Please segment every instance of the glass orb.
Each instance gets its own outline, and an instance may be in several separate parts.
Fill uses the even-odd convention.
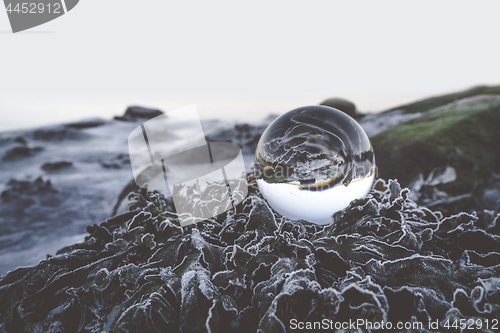
[[[351,117],[339,110],[325,106],[308,106],[293,110],[282,115],[273,121],[263,133],[257,147],[254,168],[259,189],[263,196],[274,210],[292,220],[302,219],[319,224],[326,224],[332,222],[332,214],[347,207],[352,200],[366,196],[370,190],[375,178],[375,158],[372,146],[367,135],[359,124]]]

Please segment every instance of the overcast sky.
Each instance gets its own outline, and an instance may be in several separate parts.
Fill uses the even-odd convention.
[[[338,96],[353,100],[362,111],[376,111],[427,96],[466,88],[480,84],[500,84],[499,1],[378,1],[250,1],[245,4],[236,1],[80,0],[79,4],[67,14],[53,21],[23,33],[11,34],[6,12],[0,8],[0,129],[23,127],[90,116],[110,117],[122,113],[127,105],[136,104],[160,108],[166,111],[195,103],[203,117],[260,118],[270,112],[281,113],[300,106],[318,103],[328,97]]]

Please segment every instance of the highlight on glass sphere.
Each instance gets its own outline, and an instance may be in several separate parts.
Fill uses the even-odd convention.
[[[261,137],[257,147],[254,168],[258,187],[263,196],[275,211],[292,220],[302,219],[319,224],[331,223],[333,213],[346,208],[352,200],[365,197],[371,189],[375,176],[375,158],[372,146],[364,130],[353,118],[341,111],[327,106],[307,106],[290,111],[280,116],[269,125]]]

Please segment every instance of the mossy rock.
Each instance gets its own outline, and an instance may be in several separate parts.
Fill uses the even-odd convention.
[[[420,117],[393,127],[371,138],[377,159],[377,164],[379,168],[379,176],[385,178],[397,178],[405,187],[422,172],[425,176],[436,167],[451,166],[455,168],[457,173],[457,180],[445,185],[441,185],[442,189],[451,194],[459,194],[469,192],[478,180],[490,176],[492,172],[500,172],[500,150],[498,146],[500,139],[500,95],[481,95],[460,100],[432,110]]]
[[[406,113],[411,113],[426,112],[438,107],[443,106],[456,101],[466,98],[481,95],[496,95],[500,94],[500,86],[478,86],[463,91],[429,98],[411,103],[392,108],[384,112],[392,111],[397,109],[402,110]]]

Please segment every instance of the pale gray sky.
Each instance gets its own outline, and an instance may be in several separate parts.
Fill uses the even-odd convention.
[[[233,1],[184,1],[80,0],[79,4],[67,14],[51,22],[19,34],[11,34],[6,12],[0,8],[0,129],[22,127],[92,116],[110,117],[122,113],[127,105],[136,104],[160,108],[166,111],[195,103],[203,117],[260,118],[271,112],[280,113],[308,104],[315,104],[328,97],[338,96],[350,99],[363,111],[375,111],[423,97],[461,89],[480,84],[500,84],[499,1],[318,1],[253,1],[245,3]]]

